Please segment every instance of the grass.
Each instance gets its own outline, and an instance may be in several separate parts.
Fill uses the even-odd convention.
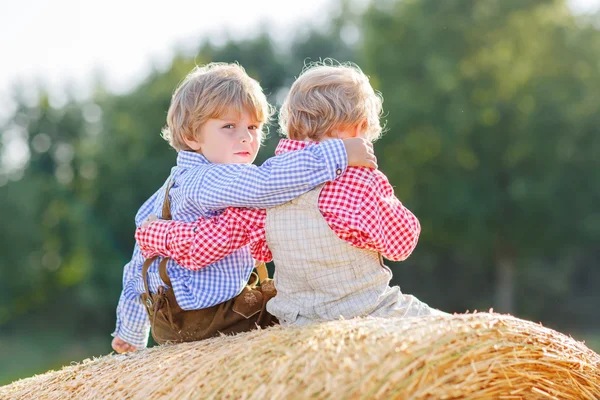
[[[106,335],[81,338],[73,338],[64,332],[41,331],[37,332],[30,332],[25,335],[0,335],[0,382],[0,386],[8,384],[16,380],[47,372],[49,370],[56,370],[75,361],[79,361],[96,356],[109,354],[112,350],[110,346],[110,336]]]

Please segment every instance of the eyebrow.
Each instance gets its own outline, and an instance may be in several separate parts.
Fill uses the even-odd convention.
[[[217,119],[224,122],[232,122],[239,123],[241,120],[241,118],[234,117],[230,116],[224,116]],[[257,120],[251,120],[250,119],[249,124],[253,124],[258,125],[264,124],[265,123]]]
[[[235,121],[236,122],[240,120],[240,118],[238,117],[231,116],[229,115],[225,115],[227,116],[222,116],[216,119],[223,121],[231,122]]]

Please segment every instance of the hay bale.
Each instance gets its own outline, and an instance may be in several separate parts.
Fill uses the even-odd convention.
[[[16,382],[0,389],[1,399],[191,399],[227,398],[262,399],[306,398],[327,399],[456,399],[460,398],[499,399],[600,399],[600,356],[572,338],[537,324],[509,316],[489,313],[418,318],[407,320],[383,319],[358,319],[331,322],[309,327],[286,329],[280,327],[192,343],[163,346],[129,354],[107,356]]]

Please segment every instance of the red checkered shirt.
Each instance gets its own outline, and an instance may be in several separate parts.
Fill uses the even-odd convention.
[[[388,259],[398,261],[406,259],[416,246],[421,227],[416,217],[396,198],[387,177],[379,171],[362,167],[349,167],[341,177],[324,185],[319,198],[319,208],[325,220],[336,235],[353,246],[378,252]],[[196,270],[219,260],[241,247],[249,245],[254,259],[268,262],[273,258],[266,242],[265,231],[266,211],[262,209],[229,208],[219,215],[210,219],[201,218],[195,222],[164,221],[160,220],[136,231],[136,238],[143,255],[148,258],[157,255],[170,257],[183,267]],[[275,154],[302,149],[310,142],[281,140]]]

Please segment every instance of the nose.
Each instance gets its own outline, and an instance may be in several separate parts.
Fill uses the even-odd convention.
[[[240,137],[240,141],[243,143],[248,143],[253,141],[253,137],[250,131],[246,128],[242,129],[241,130]]]

